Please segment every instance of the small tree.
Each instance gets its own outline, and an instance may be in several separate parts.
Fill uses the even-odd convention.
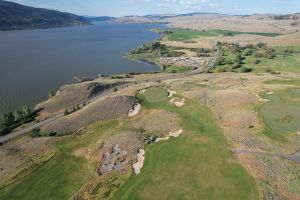
[[[24,105],[23,108],[23,117],[26,117],[24,118],[31,116],[32,114],[32,112],[29,106],[28,105]]]
[[[48,92],[48,97],[51,98],[56,95],[56,92],[52,90]]]
[[[253,61],[253,64],[257,65],[258,64],[261,62],[260,60],[256,59]]]
[[[252,68],[246,67],[245,66],[241,68],[241,72],[243,73],[247,73],[252,72]]]

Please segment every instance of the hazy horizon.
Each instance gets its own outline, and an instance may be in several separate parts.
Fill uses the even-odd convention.
[[[75,0],[71,3],[66,0],[10,0],[8,1],[19,3],[25,5],[42,8],[51,9],[82,15],[93,16],[108,16],[117,17],[137,15],[140,16],[148,15],[169,14],[203,13],[218,13],[234,15],[268,14],[280,14],[297,13],[299,12],[300,2],[296,0],[269,0],[263,1],[255,0],[251,1],[235,0],[223,0],[225,1],[217,0],[112,0],[108,1],[90,0],[83,1],[81,0]]]

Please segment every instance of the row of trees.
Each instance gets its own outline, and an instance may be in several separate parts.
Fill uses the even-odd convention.
[[[162,44],[158,41],[154,41],[154,42],[147,43],[131,51],[131,54],[141,54],[146,53],[154,55],[152,56],[165,57],[178,57],[184,54],[183,52],[173,51],[169,49],[166,45]]]
[[[31,110],[29,106],[25,105],[22,109],[14,112],[9,112],[5,114],[0,115],[0,135],[5,135],[11,132],[12,130],[21,125],[29,122],[35,119],[35,113]]]

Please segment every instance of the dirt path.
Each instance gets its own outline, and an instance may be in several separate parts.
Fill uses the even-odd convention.
[[[286,159],[293,161],[299,164],[300,164],[300,147],[295,153],[290,155],[286,154],[275,154],[273,153],[260,151],[250,150],[234,149],[233,151],[237,154],[251,154],[264,156],[275,157]]]

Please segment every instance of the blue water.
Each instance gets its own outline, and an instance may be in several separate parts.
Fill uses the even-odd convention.
[[[25,104],[32,106],[46,99],[48,91],[57,89],[64,84],[74,83],[73,76],[78,76],[97,77],[98,73],[106,75],[127,72],[138,72],[155,71],[160,70],[156,67],[145,63],[130,61],[123,58],[123,55],[132,49],[146,42],[159,38],[158,34],[148,30],[152,28],[163,28],[164,25],[154,24],[116,24],[98,23],[91,26],[83,26],[37,30],[13,31],[6,31],[0,32],[0,113],[19,109]]]

